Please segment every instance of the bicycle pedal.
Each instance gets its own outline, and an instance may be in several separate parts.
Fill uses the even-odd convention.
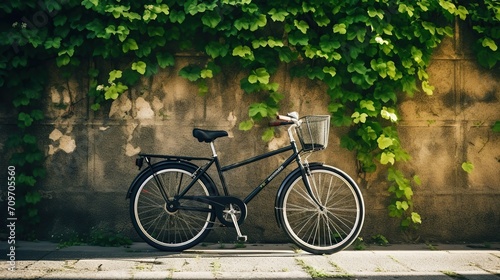
[[[241,235],[243,236],[238,236],[237,239],[237,241],[242,242],[246,242],[247,240],[247,236],[245,235]]]

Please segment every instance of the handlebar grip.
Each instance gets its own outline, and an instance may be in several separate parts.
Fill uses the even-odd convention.
[[[292,118],[288,116],[281,115],[277,115],[277,119],[280,120],[289,122],[293,123]]]
[[[295,124],[291,121],[271,121],[270,123],[269,121],[269,126],[275,126],[288,125]]]

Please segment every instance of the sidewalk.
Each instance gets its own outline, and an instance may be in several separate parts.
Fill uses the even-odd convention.
[[[76,246],[58,249],[56,243],[42,242],[17,242],[15,250],[15,271],[9,271],[11,264],[8,260],[7,242],[0,242],[0,247],[3,257],[0,266],[0,279],[318,279],[373,279],[377,280],[404,279],[413,280],[426,279],[449,280],[453,279],[486,280],[500,280],[500,243],[488,246],[442,245],[428,246],[424,244],[412,245],[371,246],[362,251],[347,250],[331,255],[318,256],[294,250],[291,244],[247,244],[245,248],[228,248],[232,245],[223,246],[219,245],[202,246],[180,253],[168,253],[158,251],[144,243],[135,243],[128,248],[120,247],[116,248],[87,246]]]

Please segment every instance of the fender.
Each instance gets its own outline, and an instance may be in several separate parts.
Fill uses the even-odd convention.
[[[155,170],[160,169],[167,166],[168,165],[174,164],[178,166],[179,165],[183,165],[189,169],[193,169],[193,172],[199,168],[200,167],[190,162],[184,161],[179,161],[165,160],[152,164],[152,165],[150,169],[150,167],[147,167],[140,172],[134,179],[129,187],[129,188],[126,195],[126,199],[130,199],[132,189],[136,183],[140,180],[145,176],[149,176],[150,171],[151,172],[152,167],[154,171]],[[216,193],[216,195],[218,195],[218,191],[214,182],[210,176],[206,173],[202,176],[202,177],[206,178],[214,187],[214,189]]]
[[[301,171],[300,167],[297,167],[297,168],[287,175],[287,176],[283,181],[278,189],[275,201],[275,217],[279,228],[280,226],[281,228],[282,222],[279,213],[279,199],[283,193],[286,186],[291,183],[292,178],[294,178],[297,174],[297,172],[300,176],[301,172]],[[315,166],[322,166],[325,164],[321,162],[314,162],[309,164],[310,167]]]

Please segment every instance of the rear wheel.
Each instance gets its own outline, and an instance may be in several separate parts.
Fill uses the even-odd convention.
[[[361,193],[354,181],[342,171],[329,166],[310,166],[311,173],[308,177],[311,186],[312,192],[317,199],[321,207],[317,205],[308,193],[300,173],[296,174],[284,188],[279,200],[279,204],[282,226],[289,237],[303,250],[316,254],[329,254],[337,252],[346,248],[356,239],[362,227],[364,219],[364,205]]]
[[[204,239],[212,227],[215,220],[215,213],[211,206],[206,203],[197,201],[193,199],[180,199],[176,205],[167,205],[160,191],[161,186],[171,200],[186,188],[192,181],[196,167],[177,163],[161,163],[153,168],[156,176],[151,172],[145,172],[132,188],[130,200],[130,212],[133,225],[140,237],[150,245],[158,249],[168,251],[181,251],[196,245]],[[211,196],[216,195],[215,187],[208,178],[201,176],[184,196]]]

